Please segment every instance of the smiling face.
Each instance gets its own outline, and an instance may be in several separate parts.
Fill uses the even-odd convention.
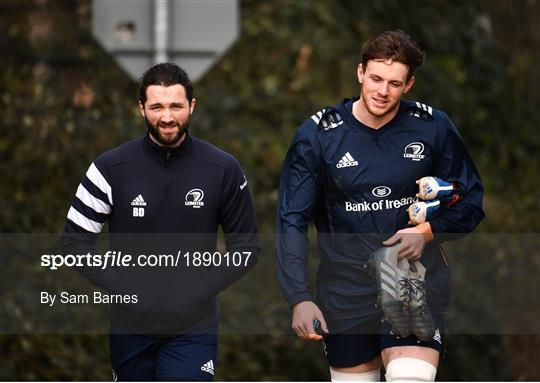
[[[383,125],[392,119],[397,112],[401,97],[410,90],[414,82],[414,76],[407,81],[408,67],[403,63],[391,60],[369,60],[365,68],[359,63],[357,74],[361,87],[361,95],[356,111],[360,120],[369,126],[377,128]]]
[[[178,84],[169,86],[155,85],[151,85],[146,88],[146,100],[143,104],[139,102],[140,113],[145,119],[146,123],[151,139],[159,145],[167,147],[175,147],[180,145],[184,138],[189,125],[191,113],[193,112],[195,105],[195,98],[190,103],[187,98],[184,86]]]

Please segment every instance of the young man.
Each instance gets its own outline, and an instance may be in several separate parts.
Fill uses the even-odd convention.
[[[123,380],[213,380],[217,349],[217,294],[254,266],[260,252],[255,215],[246,179],[238,162],[229,154],[189,134],[188,128],[196,103],[191,82],[183,69],[174,64],[164,63],[150,68],[142,77],[140,84],[139,110],[147,125],[147,134],[101,154],[90,166],[78,189],[68,213],[62,241],[65,254],[96,254],[95,242],[104,225],[108,221],[110,249],[123,257],[133,256],[129,263],[105,268],[84,265],[77,269],[93,283],[106,289],[116,304],[111,307],[110,350],[114,377]],[[216,253],[217,230],[220,224],[224,231],[227,253]],[[156,264],[156,256],[161,254],[163,263]]]
[[[444,113],[427,105],[401,99],[415,83],[414,71],[423,63],[424,51],[402,31],[390,31],[380,34],[365,45],[357,72],[360,89],[360,97],[345,100],[334,107],[327,107],[307,119],[296,132],[284,162],[277,212],[277,238],[278,276],[285,298],[293,309],[292,328],[303,339],[324,340],[332,380],[379,381],[379,368],[384,364],[387,381],[407,380],[434,381],[442,344],[443,315],[449,299],[449,270],[440,245],[446,233],[454,233],[453,239],[472,231],[484,216],[482,205],[483,188],[478,174],[455,127]],[[317,293],[313,296],[308,282],[308,222],[314,222],[318,232],[318,246],[321,259],[317,275]],[[434,187],[453,191],[436,194],[447,197],[443,204],[436,200],[423,203],[417,199],[428,195],[423,176],[435,182]],[[406,263],[407,274],[416,271],[416,280],[408,274],[399,279],[401,263]],[[383,309],[387,297],[391,304],[401,305],[392,313]],[[394,251],[394,265],[381,266],[380,253],[390,261]],[[425,266],[426,276],[418,276]],[[318,323],[321,331],[317,332],[313,325]],[[433,214],[434,205],[440,208]]]

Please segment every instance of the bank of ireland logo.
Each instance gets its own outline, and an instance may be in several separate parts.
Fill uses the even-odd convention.
[[[385,186],[376,186],[372,191],[373,196],[380,198],[386,197],[387,196],[391,194],[391,190],[389,187]]]
[[[412,159],[414,161],[419,161],[424,159],[425,155],[421,154],[424,152],[424,144],[420,142],[412,142],[405,147],[403,157]]]
[[[186,194],[185,199],[185,204],[186,206],[190,206],[194,208],[199,208],[203,206],[204,206],[204,202],[202,201],[204,197],[204,192],[200,189],[192,189]]]

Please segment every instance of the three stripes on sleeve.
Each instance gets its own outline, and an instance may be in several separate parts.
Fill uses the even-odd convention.
[[[95,164],[96,163],[92,163],[78,187],[75,197],[67,215],[68,220],[69,220],[84,230],[93,233],[100,233],[107,219],[107,216],[111,213],[113,204],[112,195],[112,189],[109,183]]]

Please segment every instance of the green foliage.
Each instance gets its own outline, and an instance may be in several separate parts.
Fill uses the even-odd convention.
[[[0,75],[0,86],[3,92],[0,103],[3,114],[0,143],[1,157],[0,170],[4,176],[0,202],[2,211],[2,232],[55,232],[60,230],[70,200],[81,176],[97,154],[122,142],[140,132],[136,125],[143,126],[134,115],[137,86],[115,65],[110,57],[96,45],[88,29],[81,27],[65,4],[52,2],[37,2],[35,8],[30,1],[19,6],[15,2],[3,4],[9,11],[1,13],[12,19],[2,23],[2,71]]]
[[[363,42],[376,33],[389,29],[404,29],[427,50],[427,62],[418,72],[411,97],[446,111],[459,128],[485,182],[487,219],[478,229],[483,232],[536,232],[539,226],[537,187],[540,137],[535,130],[540,123],[538,85],[540,78],[537,21],[539,2],[444,1],[279,1],[246,1],[241,4],[241,38],[194,88],[198,101],[191,132],[235,154],[247,173],[262,232],[271,233],[282,161],[296,127],[318,109],[359,93],[355,72]],[[137,88],[93,39],[89,31],[90,1],[5,1],[0,4],[1,97],[0,171],[4,178],[0,186],[1,232],[59,232],[77,185],[90,162],[100,153],[144,132],[143,124],[136,110]],[[255,271],[222,295],[223,330],[217,379],[227,380],[320,380],[329,378],[320,344],[300,342],[290,332],[289,313],[277,286],[271,238],[265,241],[265,253]],[[110,380],[106,335],[0,335],[0,380]],[[537,359],[538,335],[530,335],[527,342],[518,336],[453,336],[448,343],[448,358],[442,363],[439,378],[453,380],[539,379],[528,361]],[[478,306],[487,310],[498,302],[481,298],[494,285],[512,287],[502,299],[512,299],[512,294],[532,286],[540,266],[527,260],[536,255],[524,252],[505,254],[477,268],[460,258],[454,260],[458,292],[466,280],[485,285],[477,289]],[[232,329],[245,322],[259,321],[260,330],[234,334]],[[527,270],[527,278],[519,279],[518,270]]]

